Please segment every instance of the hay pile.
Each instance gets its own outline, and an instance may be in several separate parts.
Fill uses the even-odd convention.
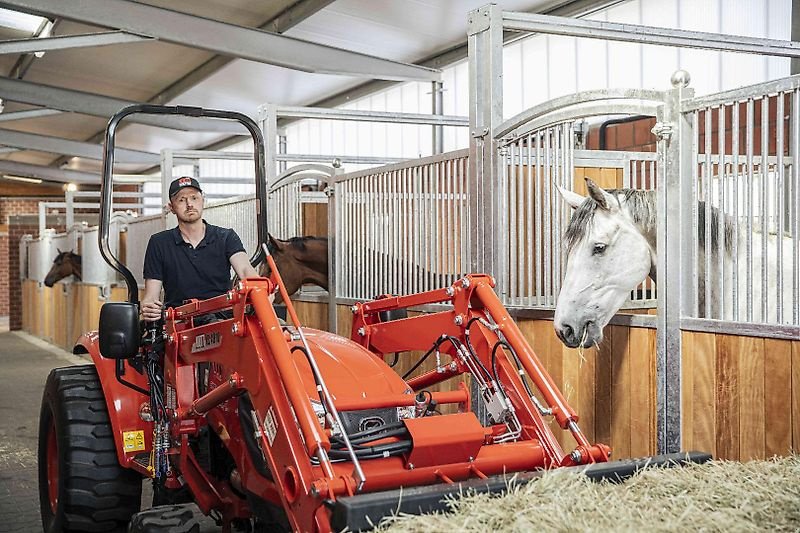
[[[539,480],[500,496],[472,495],[449,502],[452,513],[420,516],[397,516],[384,520],[378,532],[461,532],[598,531],[800,531],[800,454],[791,457],[745,463],[716,461],[684,468],[664,469],[650,468],[643,470],[623,484],[595,483],[582,476],[562,470],[550,471]]]

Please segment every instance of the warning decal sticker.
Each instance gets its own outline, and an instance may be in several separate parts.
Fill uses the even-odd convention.
[[[138,431],[131,431],[123,432],[123,447],[124,453],[129,453],[139,451],[143,451],[145,447],[144,431],[140,430]]]

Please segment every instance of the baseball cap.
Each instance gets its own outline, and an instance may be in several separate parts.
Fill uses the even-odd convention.
[[[169,189],[169,197],[170,199],[182,189],[188,187],[192,187],[203,193],[198,181],[192,177],[179,177],[171,182]]]

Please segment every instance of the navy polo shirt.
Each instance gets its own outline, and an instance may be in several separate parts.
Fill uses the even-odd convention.
[[[205,222],[206,232],[204,238],[195,248],[189,243],[185,241],[178,227],[151,235],[145,255],[143,273],[145,279],[154,279],[162,281],[165,293],[164,303],[166,307],[175,307],[192,298],[205,299],[220,295],[230,289],[231,277],[230,257],[236,253],[245,251],[240,239],[234,230],[211,225]]]

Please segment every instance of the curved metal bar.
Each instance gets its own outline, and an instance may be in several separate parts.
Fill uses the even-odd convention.
[[[109,232],[111,216],[113,189],[113,171],[115,142],[117,127],[124,118],[134,114],[173,115],[214,118],[237,121],[251,134],[254,142],[253,158],[256,167],[255,174],[256,184],[258,237],[260,242],[266,242],[267,232],[267,191],[265,161],[265,146],[262,132],[255,121],[243,113],[186,106],[168,106],[149,104],[134,104],[123,108],[111,117],[106,128],[104,143],[104,152],[101,183],[100,221],[98,235],[98,243],[102,257],[110,266],[124,277],[128,290],[128,302],[138,303],[138,285],[135,278],[128,268],[114,255],[109,246]],[[263,252],[259,246],[250,261],[253,266],[258,265],[264,258]]]
[[[593,116],[616,115],[638,115],[655,117],[658,107],[664,103],[639,103],[635,104],[620,102],[611,104],[588,106],[567,107],[530,120],[529,122],[520,124],[503,138],[497,137],[500,142],[499,146],[509,143],[533,131],[560,123]]]
[[[335,169],[329,166],[318,164],[310,164],[304,164],[296,165],[287,169],[278,176],[270,188],[270,192],[274,192],[281,187],[289,184],[293,182],[310,176],[304,173],[301,178],[298,174],[303,173],[317,172],[329,178],[325,180],[328,184],[335,173]]]
[[[560,109],[591,102],[614,100],[637,100],[659,105],[664,103],[665,92],[645,89],[598,89],[579,92],[553,99],[528,109],[503,122],[493,134],[496,140],[505,136],[514,130],[530,121]]]

